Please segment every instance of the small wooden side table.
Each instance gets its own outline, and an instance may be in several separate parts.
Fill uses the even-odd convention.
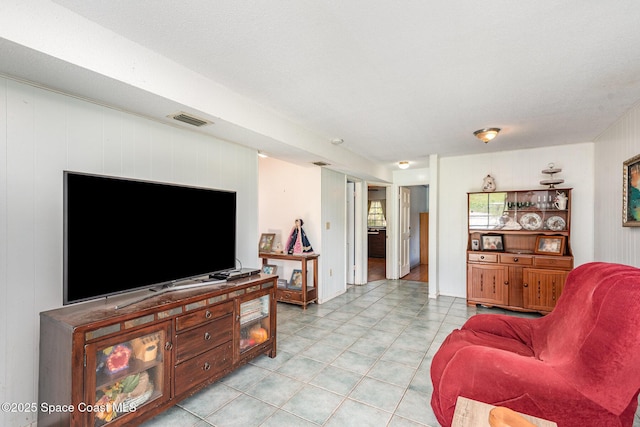
[[[452,427],[489,427],[489,413],[495,406],[484,403],[459,396],[456,405],[452,423]],[[531,416],[524,414],[519,414],[526,420],[538,427],[557,427],[557,424],[554,422]]]
[[[296,254],[272,253],[259,253],[263,265],[268,264],[268,259],[277,260],[296,261],[301,263],[302,279],[301,290],[277,287],[276,294],[276,301],[290,303],[300,305],[305,309],[309,303],[317,302],[318,296],[318,259],[320,255],[316,253],[308,254]],[[307,282],[308,262],[312,260],[313,276],[313,286],[309,286]]]

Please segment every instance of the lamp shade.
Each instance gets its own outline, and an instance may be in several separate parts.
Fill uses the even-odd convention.
[[[486,143],[487,143],[496,137],[498,133],[499,133],[501,129],[499,128],[486,128],[475,131],[474,134],[477,138]]]

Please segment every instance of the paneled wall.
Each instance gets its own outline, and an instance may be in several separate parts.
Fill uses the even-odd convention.
[[[257,264],[257,157],[255,151],[195,133],[6,79],[0,78],[0,338],[3,344],[0,354],[0,400],[7,402],[37,402],[39,330],[39,311],[62,306],[63,228],[63,170],[70,170],[192,185],[237,191],[238,208],[238,257],[246,265]],[[35,420],[35,414],[16,414],[0,413],[0,426],[25,426]]]
[[[571,242],[576,266],[593,260],[594,254],[594,153],[593,142],[528,150],[506,151],[481,155],[450,157],[440,158],[439,167],[439,185],[438,211],[439,215],[438,228],[439,239],[438,244],[438,282],[440,294],[461,297],[466,297],[466,269],[467,219],[467,192],[480,191],[483,178],[489,173],[495,178],[498,191],[505,190],[530,189],[545,188],[539,184],[540,180],[548,178],[540,172],[551,162],[563,170],[557,177],[565,180],[561,187],[572,188],[572,229]],[[491,143],[501,143],[497,140]]]
[[[595,259],[601,261],[616,262],[640,267],[640,227],[622,227],[623,161],[640,154],[640,106],[636,106],[613,125],[596,140],[595,149],[595,157],[596,161],[595,174]]]
[[[346,178],[344,174],[323,168],[322,173],[321,195],[322,221],[322,247],[327,248],[322,255],[322,262],[321,267],[323,280],[319,295],[320,302],[326,301],[345,292],[347,279],[346,271],[347,259],[346,236],[347,227],[346,212]]]

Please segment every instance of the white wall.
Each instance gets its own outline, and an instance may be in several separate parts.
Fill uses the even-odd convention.
[[[259,162],[259,227],[260,233],[276,232],[276,240],[281,240],[284,247],[297,217],[304,220],[304,229],[315,252],[320,253],[318,278],[319,282],[318,296],[320,304],[346,291],[346,175],[319,167],[304,167],[269,158],[261,158]],[[299,262],[270,260],[270,263],[278,266],[278,276],[289,281],[293,268],[300,268]],[[308,280],[312,279],[310,270]]]
[[[563,170],[557,177],[565,180],[561,187],[572,188],[572,223],[571,240],[575,266],[591,261],[594,257],[594,235],[593,231],[594,217],[594,143],[589,143],[577,144],[528,150],[506,151],[491,154],[440,158],[439,168],[438,229],[439,236],[438,247],[438,282],[440,294],[466,298],[467,192],[480,191],[483,178],[489,173],[496,179],[497,191],[546,188],[538,183],[547,177],[540,172],[551,162]]]
[[[258,223],[259,233],[276,233],[276,243],[281,242],[283,249],[298,217],[304,220],[303,228],[315,253],[322,253],[321,230],[321,168],[316,166],[308,167],[303,167],[271,158],[259,158],[259,218]],[[289,261],[276,261],[272,260],[268,262],[278,266],[278,276],[289,281],[293,269],[300,268],[300,263]],[[320,266],[323,260],[322,254],[319,260]]]
[[[238,215],[238,257],[246,264],[257,263],[257,157],[255,151],[188,131],[169,126],[6,79],[0,77],[0,317],[0,340],[3,344],[0,354],[0,400],[4,402],[37,402],[39,334],[39,311],[62,306],[63,192],[63,169],[161,181],[237,191]],[[35,414],[16,414],[1,412],[0,426],[24,426],[35,420]]]
[[[595,259],[601,261],[616,262],[640,267],[640,227],[622,227],[623,161],[640,154],[640,106],[636,106],[614,124],[596,140],[595,149],[595,157],[596,161],[595,176]]]

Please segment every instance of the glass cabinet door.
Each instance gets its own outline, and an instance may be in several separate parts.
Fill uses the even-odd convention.
[[[240,352],[241,354],[265,342],[271,338],[270,321],[270,295],[268,294],[247,301],[240,304]]]
[[[469,230],[496,230],[527,231],[568,231],[570,218],[569,212],[570,196],[568,189],[540,190],[517,191],[486,193],[469,193],[469,205],[468,220]]]
[[[121,424],[116,421],[126,422],[128,414],[139,413],[154,406],[150,403],[168,400],[169,396],[167,363],[170,359],[169,353],[165,353],[165,347],[169,333],[169,322],[142,329],[137,331],[86,345],[86,401],[87,425],[98,426],[109,424]]]
[[[469,229],[487,230],[491,230],[500,228],[501,224],[500,220],[504,213],[507,207],[507,192],[492,192],[490,193],[469,193]]]

